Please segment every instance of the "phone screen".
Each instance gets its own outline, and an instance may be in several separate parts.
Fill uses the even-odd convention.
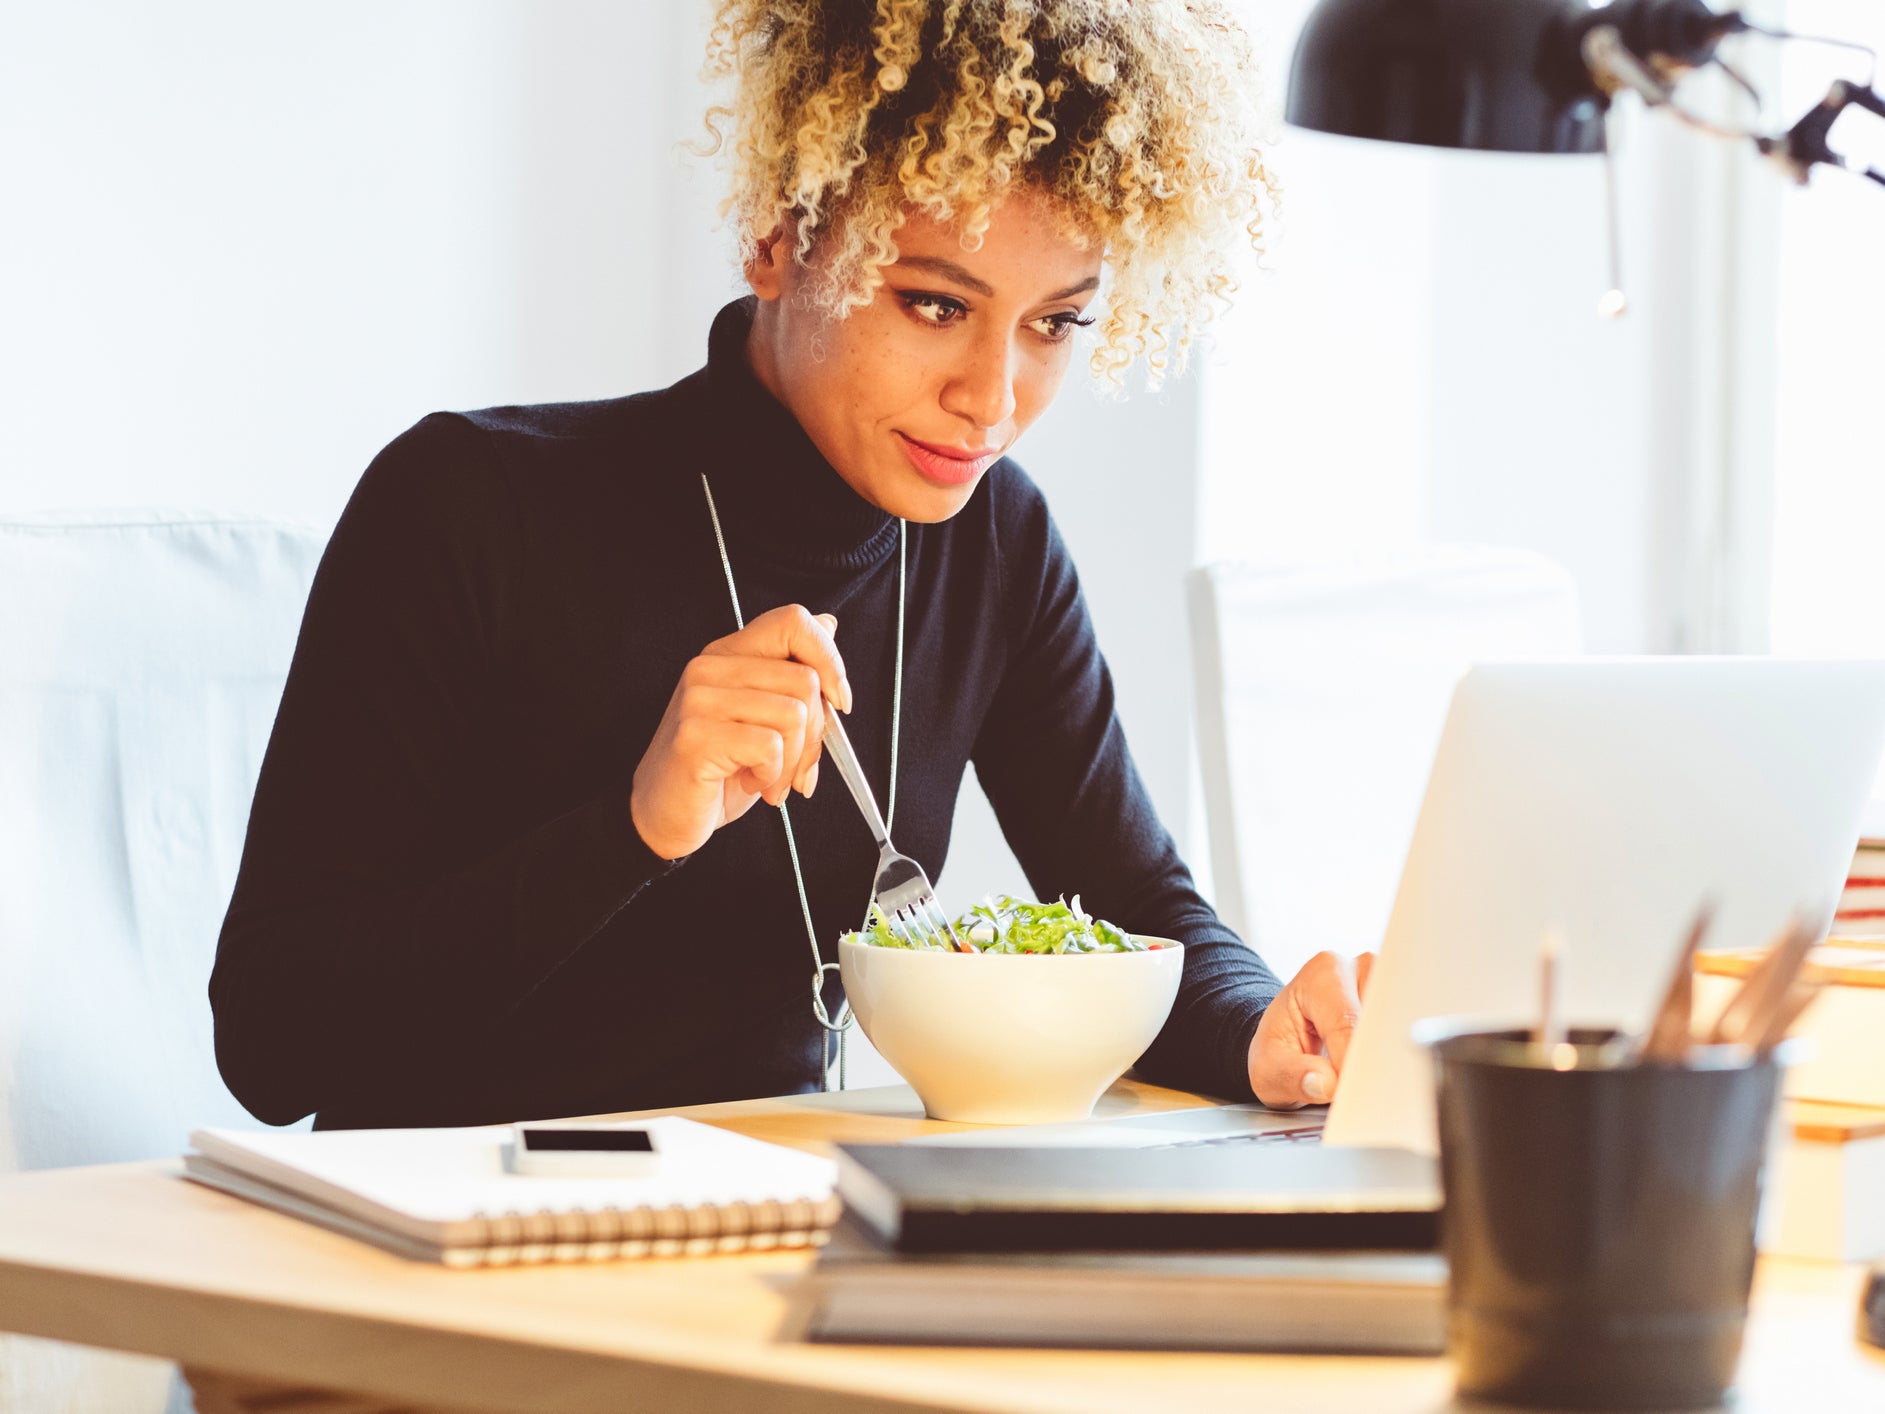
[[[526,1148],[534,1152],[599,1152],[650,1153],[654,1151],[652,1136],[644,1129],[596,1129],[541,1127],[526,1127],[521,1131]]]

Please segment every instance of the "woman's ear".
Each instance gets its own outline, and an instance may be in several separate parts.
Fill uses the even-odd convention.
[[[753,253],[747,260],[744,273],[750,288],[759,299],[768,301],[780,299],[786,292],[790,273],[784,268],[792,262],[792,252],[783,225],[777,225],[757,242]]]

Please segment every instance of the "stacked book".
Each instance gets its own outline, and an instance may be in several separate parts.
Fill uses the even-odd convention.
[[[800,1288],[798,1318],[804,1338],[832,1342],[1371,1352],[1434,1355],[1444,1347],[1445,1264],[1435,1251],[1439,1189],[1431,1160],[1401,1152],[1255,1144],[1242,1146],[1091,1150],[1001,1147],[840,1146],[839,1185],[847,1210]]]
[[[1772,1254],[1842,1261],[1885,1259],[1885,1138],[1885,1108],[1825,1104],[1808,1101],[1789,1101],[1787,1107],[1788,1141],[1779,1158],[1778,1216],[1763,1236],[1762,1249]]]
[[[1860,840],[1839,901],[1832,931],[1834,937],[1885,939],[1885,838],[1867,837]]]

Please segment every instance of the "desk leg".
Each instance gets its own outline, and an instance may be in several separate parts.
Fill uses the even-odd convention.
[[[298,1385],[281,1384],[187,1366],[182,1372],[194,1395],[197,1414],[453,1414],[441,1407],[387,1402],[372,1396],[353,1394]]]

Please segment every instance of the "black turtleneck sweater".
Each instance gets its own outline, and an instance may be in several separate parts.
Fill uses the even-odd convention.
[[[374,459],[342,515],[318,571],[255,796],[243,858],[211,981],[219,1065],[233,1093],[261,1120],[351,1127],[480,1123],[685,1104],[817,1089],[822,1039],[810,1009],[810,954],[778,812],[761,803],[674,865],[649,852],[629,820],[630,781],[686,661],[735,627],[700,479],[710,475],[746,617],[789,602],[834,614],[856,705],[847,727],[866,774],[885,795],[897,592],[897,522],[851,492],[745,362],[750,309],[736,302],[714,321],[708,367],[663,391],[613,400],[429,415]],[[1133,931],[1181,939],[1188,948],[1179,1000],[1139,1073],[1172,1084],[1248,1099],[1246,1048],[1278,982],[1202,901],[1143,789],[1114,713],[1114,693],[1066,549],[1034,484],[1004,459],[949,522],[909,526],[906,665],[894,839],[959,901],[984,890],[942,872],[959,783],[971,762],[1034,889],[1044,898],[1079,892],[1088,909]],[[862,917],[876,850],[841,783],[827,771],[815,797],[790,800],[809,902],[825,957]]]

